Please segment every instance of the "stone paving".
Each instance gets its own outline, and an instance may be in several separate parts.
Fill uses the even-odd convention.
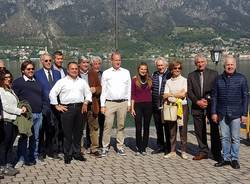
[[[179,156],[173,159],[167,159],[163,158],[163,154],[151,155],[150,153],[156,142],[155,135],[155,129],[151,127],[150,143],[147,151],[148,155],[144,156],[136,156],[133,150],[135,149],[134,128],[130,128],[126,130],[127,137],[125,141],[126,145],[126,152],[127,156],[118,156],[112,147],[107,158],[96,158],[87,154],[86,153],[87,162],[82,162],[74,161],[69,165],[65,165],[63,160],[46,160],[47,165],[43,166],[39,165],[31,166],[26,166],[20,169],[20,173],[14,177],[6,177],[0,181],[1,184],[52,184],[56,183],[83,184],[91,184],[134,183],[138,184],[143,183],[155,184],[162,183],[185,184],[192,183],[206,184],[213,183],[223,184],[225,183],[250,184],[250,142],[246,142],[244,135],[242,135],[240,159],[241,169],[235,170],[228,166],[220,168],[216,168],[212,165],[216,162],[211,159],[197,161],[193,161],[192,158],[197,148],[196,144],[196,140],[193,134],[192,127],[191,125],[189,128],[188,138],[189,160],[184,160]],[[114,138],[111,142],[114,143]]]

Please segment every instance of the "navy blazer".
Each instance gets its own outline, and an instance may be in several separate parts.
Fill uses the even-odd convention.
[[[50,111],[50,104],[49,95],[50,91],[54,85],[61,77],[61,76],[60,72],[53,69],[53,68],[51,69],[53,78],[52,86],[49,82],[45,73],[44,69],[42,68],[35,72],[35,78],[38,83],[39,81],[40,86],[42,87],[43,103],[43,114],[46,114],[49,109]]]
[[[67,73],[67,69],[64,67],[62,67],[63,71],[66,77]],[[55,67],[54,63],[52,66],[52,67],[55,71],[56,70]],[[57,69],[57,71],[58,71],[58,70]],[[61,76],[61,78],[62,78],[62,77]]]

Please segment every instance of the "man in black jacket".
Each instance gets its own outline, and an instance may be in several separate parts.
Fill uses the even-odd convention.
[[[191,72],[188,76],[188,96],[192,103],[192,109],[191,107],[194,123],[194,129],[196,137],[198,142],[199,148],[198,154],[192,159],[195,160],[207,159],[209,150],[208,148],[206,130],[206,118],[208,118],[210,124],[211,142],[211,151],[214,159],[218,161],[221,160],[221,145],[220,140],[219,129],[217,124],[211,121],[210,104],[210,94],[215,80],[218,75],[219,74],[215,71],[207,68],[207,62],[206,58],[202,55],[198,54],[195,58],[196,71]]]
[[[170,136],[168,124],[165,124],[162,118],[161,112],[162,108],[163,100],[163,95],[165,87],[166,81],[171,78],[171,75],[168,69],[168,63],[165,58],[161,57],[157,57],[155,61],[155,64],[157,71],[154,72],[152,78],[153,83],[152,86],[152,98],[153,112],[153,116],[155,124],[157,137],[157,141],[158,149],[154,150],[151,154],[155,154],[163,152],[166,154],[170,152]],[[165,142],[164,139],[164,134],[165,136]]]

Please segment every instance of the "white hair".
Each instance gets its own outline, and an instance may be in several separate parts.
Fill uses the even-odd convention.
[[[91,64],[93,64],[93,62],[97,60],[101,63],[102,63],[102,61],[101,57],[97,56],[93,56],[91,59]]]
[[[155,67],[159,61],[163,61],[166,66],[168,66],[169,63],[168,62],[164,57],[157,57],[154,62],[155,62]]]

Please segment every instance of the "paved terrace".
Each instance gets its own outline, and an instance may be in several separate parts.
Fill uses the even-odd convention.
[[[63,160],[46,160],[47,165],[43,166],[26,166],[20,169],[20,173],[14,177],[6,177],[0,181],[1,184],[52,184],[57,183],[80,184],[100,184],[123,183],[134,183],[138,184],[143,183],[155,184],[162,183],[185,184],[191,183],[189,184],[199,183],[210,184],[238,183],[250,184],[250,143],[246,141],[244,135],[242,135],[240,160],[241,166],[241,170],[235,170],[228,166],[221,168],[216,168],[212,165],[216,162],[210,159],[198,161],[193,161],[192,158],[196,149],[196,140],[193,134],[193,127],[190,125],[188,136],[188,145],[190,157],[188,160],[182,160],[179,156],[173,159],[164,159],[163,154],[153,155],[150,154],[156,141],[155,137],[156,137],[154,128],[151,129],[150,142],[147,156],[136,156],[133,150],[135,146],[134,128],[130,128],[126,130],[126,150],[127,156],[118,156],[114,151],[113,146],[110,151],[108,157],[104,158],[96,158],[87,154],[86,157],[88,162],[82,162],[74,161],[69,165],[65,165]],[[114,138],[111,142],[114,143]]]

